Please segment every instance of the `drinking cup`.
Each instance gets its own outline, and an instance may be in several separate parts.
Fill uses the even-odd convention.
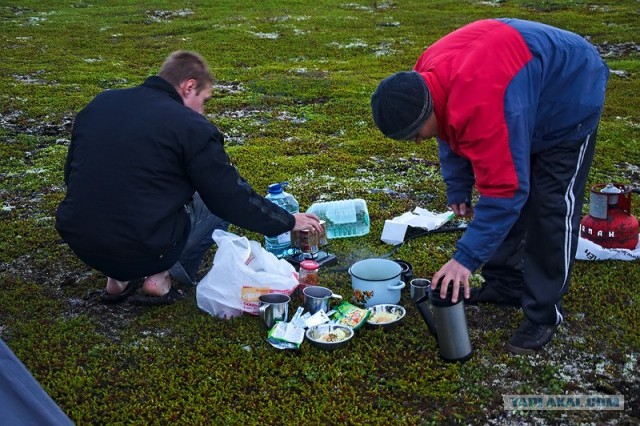
[[[259,315],[269,329],[273,327],[277,321],[288,321],[288,309],[290,297],[284,294],[272,293],[259,296]]]
[[[303,289],[304,302],[303,303],[305,310],[313,315],[322,309],[325,313],[329,311],[329,303],[331,298],[342,299],[342,296],[334,294],[330,289],[318,286],[309,286]]]
[[[426,295],[429,291],[431,285],[431,281],[427,279],[423,278],[415,278],[410,281],[410,293],[412,301],[417,301]]]

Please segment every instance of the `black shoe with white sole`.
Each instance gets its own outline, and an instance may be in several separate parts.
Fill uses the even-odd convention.
[[[558,327],[558,325],[538,324],[527,319],[525,321],[517,330],[506,345],[506,349],[513,353],[525,355],[534,353],[541,349],[543,346],[550,342]]]
[[[520,295],[517,296],[513,295],[507,295],[495,289],[491,286],[484,285],[484,286],[477,288],[472,288],[471,290],[469,299],[465,299],[465,304],[470,305],[477,305],[480,303],[489,303],[504,306],[521,307]]]

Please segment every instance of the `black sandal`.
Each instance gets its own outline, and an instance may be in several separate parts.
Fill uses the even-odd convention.
[[[107,304],[114,304],[119,303],[123,301],[133,294],[136,290],[142,286],[143,282],[143,278],[138,279],[130,280],[125,288],[121,293],[115,294],[111,294],[106,291],[106,289],[103,289],[98,296],[98,300],[102,303]]]
[[[145,306],[149,306],[170,305],[174,303],[179,300],[183,299],[186,296],[182,290],[176,290],[175,288],[171,287],[165,295],[161,296],[139,295],[132,298],[130,302],[135,305]]]

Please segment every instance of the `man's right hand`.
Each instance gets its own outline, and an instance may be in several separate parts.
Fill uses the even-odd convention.
[[[298,213],[294,214],[295,224],[293,228],[294,231],[305,230],[312,230],[312,232],[321,232],[322,228],[320,224],[319,219],[315,214],[311,213]]]

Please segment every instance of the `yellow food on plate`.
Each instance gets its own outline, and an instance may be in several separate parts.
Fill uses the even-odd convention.
[[[375,312],[369,317],[369,322],[377,324],[384,323],[392,322],[397,320],[400,316],[399,313],[383,312]]]
[[[330,343],[334,343],[342,341],[346,339],[347,335],[347,334],[344,330],[340,329],[336,329],[335,331],[328,333],[324,334],[317,339],[320,341]]]

